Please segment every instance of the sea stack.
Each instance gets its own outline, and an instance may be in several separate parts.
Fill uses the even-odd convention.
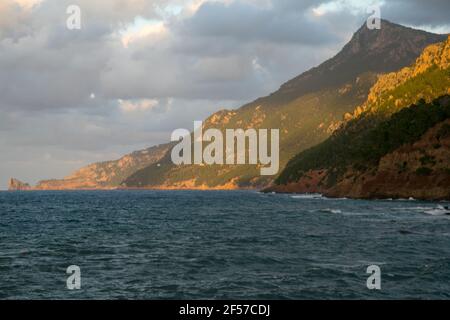
[[[14,178],[11,178],[9,182],[8,189],[10,191],[18,191],[31,190],[31,186],[27,183],[22,182]]]

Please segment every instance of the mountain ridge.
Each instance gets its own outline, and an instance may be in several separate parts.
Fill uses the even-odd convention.
[[[133,152],[116,160],[100,162],[91,164],[76,171],[63,179],[43,180],[38,182],[33,189],[40,190],[68,190],[81,189],[85,190],[106,189],[116,189],[124,179],[135,171],[148,165],[159,161],[170,148],[172,144],[164,144]]]
[[[291,192],[318,192],[333,196],[360,198],[381,198],[412,197],[431,200],[450,199],[450,35],[446,41],[428,46],[412,65],[395,72],[380,76],[378,81],[372,88],[366,102],[351,115],[330,138],[320,144],[302,152],[292,159],[272,186],[266,191]]]
[[[366,101],[371,88],[376,82],[380,74],[397,70],[411,64],[427,45],[442,41],[446,36],[405,27],[383,20],[381,30],[369,30],[364,24],[338,54],[319,65],[286,82],[275,92],[265,97],[259,98],[234,110],[222,110],[211,115],[204,123],[205,128],[216,128],[223,130],[230,128],[279,128],[281,137],[280,153],[281,169],[285,166],[291,158],[300,152],[324,141],[333,133],[344,116]],[[95,166],[93,170],[80,169],[87,173],[79,176],[79,181],[74,185],[72,175],[66,179],[45,181],[38,184],[37,188],[50,189],[77,189],[86,184],[94,189],[99,188],[141,188],[214,189],[263,188],[272,183],[274,177],[260,177],[258,166],[211,166],[207,167],[189,166],[176,166],[172,164],[169,157],[171,144],[165,144],[161,153],[153,160],[125,170],[118,168],[105,175],[123,176],[128,175],[120,182],[104,175]]]
[[[221,111],[208,118],[204,128],[218,128],[222,130],[229,128],[280,128],[281,143],[280,148],[282,168],[297,152],[324,141],[334,130],[334,124],[342,119],[343,115],[365,101],[371,87],[377,80],[378,75],[387,71],[395,71],[412,63],[427,45],[444,40],[446,36],[430,34],[426,32],[397,25],[383,20],[381,30],[370,30],[364,25],[353,35],[352,39],[337,55],[282,85],[279,90],[265,97],[260,98],[233,111]],[[173,187],[191,189],[208,187],[229,189],[233,183],[235,188],[260,188],[270,184],[271,180],[265,177],[258,177],[257,168],[249,166],[239,168],[223,166],[212,167],[172,166],[168,160],[163,168],[152,166],[139,170],[123,182],[122,187],[134,187],[165,188]],[[318,87],[319,81],[311,78],[322,79],[323,83]],[[363,54],[357,60],[354,54]]]

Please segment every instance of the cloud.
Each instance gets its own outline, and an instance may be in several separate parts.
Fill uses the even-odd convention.
[[[450,1],[444,0],[431,0],[427,1],[415,0],[389,0],[384,3],[383,7],[382,15],[388,19],[400,23],[417,26],[429,26],[436,27],[444,25],[446,26],[450,26],[449,14],[450,10]]]
[[[12,0],[21,6],[23,8],[27,9],[31,9],[35,6],[41,3],[44,0]]]
[[[127,29],[120,32],[121,36],[121,40],[124,47],[127,48],[134,42],[144,39],[148,39],[159,40],[166,35],[168,31],[163,21],[148,21],[141,19],[136,19],[135,23],[127,28]]]
[[[16,39],[21,36],[31,32],[31,27],[28,22],[29,22],[31,11],[30,9],[33,7],[31,2],[10,0],[4,0],[0,2],[0,40],[6,38],[11,38]]]
[[[87,1],[45,0],[34,6],[28,3],[29,10],[19,6],[13,0],[7,0],[10,8],[14,8],[22,18],[17,17],[8,22],[15,35],[4,36],[0,44],[2,51],[0,60],[3,101],[0,107],[33,110],[76,108],[96,105],[89,98],[92,92],[103,99],[96,99],[98,105],[109,99],[158,99],[171,97],[193,99],[229,99],[234,95],[237,100],[253,98],[268,89],[273,89],[289,76],[272,68],[278,59],[277,52],[281,53],[288,48],[294,53],[308,50],[310,46],[317,44],[335,45],[343,40],[334,38],[330,28],[321,28],[318,21],[308,21],[306,12],[299,10],[314,2],[308,1],[301,7],[293,2],[281,1],[272,9],[268,2],[244,1],[192,1],[187,3],[177,16],[174,9],[181,1],[110,0],[106,1]],[[65,26],[66,6],[73,3],[79,5],[82,13],[82,30],[69,31]],[[263,75],[252,63],[256,59],[268,72]],[[296,62],[298,73],[312,62],[307,58],[303,64]],[[28,26],[20,32],[17,26]],[[189,10],[191,15],[181,14]],[[288,15],[284,9],[292,10]]]
[[[180,34],[188,36],[201,36],[213,38],[217,40],[236,39],[242,41],[268,41],[272,43],[286,43],[319,44],[335,41],[332,30],[323,27],[319,21],[310,16],[307,5],[314,3],[310,1],[300,2],[301,6],[287,1],[273,2],[273,7],[268,7],[240,1],[228,3],[210,2],[204,3],[191,18],[187,19],[178,27]]]
[[[154,109],[159,103],[159,101],[155,99],[145,99],[134,102],[132,101],[126,101],[119,99],[119,106],[122,111],[126,113],[138,112],[147,111]]]

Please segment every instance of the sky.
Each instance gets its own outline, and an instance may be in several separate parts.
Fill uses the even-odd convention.
[[[210,114],[221,109],[232,109],[277,90],[281,84],[336,54],[368,17],[367,7],[378,5],[381,9],[381,17],[396,23],[440,33],[450,33],[450,0],[393,0],[389,1],[353,0],[135,0],[0,0],[0,189],[6,189],[10,176],[34,184],[41,179],[60,178],[89,163],[116,159],[127,153],[169,141],[171,132],[179,128],[193,129],[193,121],[205,119]],[[67,27],[69,5],[78,5],[81,13],[81,28],[72,30]]]

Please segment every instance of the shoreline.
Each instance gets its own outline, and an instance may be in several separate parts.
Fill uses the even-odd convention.
[[[286,191],[276,191],[270,187],[261,189],[255,188],[174,188],[142,187],[128,188],[120,187],[115,188],[88,188],[66,189],[38,189],[16,190],[0,190],[0,192],[8,193],[21,192],[37,192],[41,191],[58,192],[96,191],[100,192],[103,191],[206,191],[204,192],[213,191],[251,191],[265,194],[288,195],[296,195],[301,196],[316,195],[324,198],[331,199],[361,200],[372,201],[418,201],[441,202],[450,202],[450,198],[444,198],[410,197],[375,196],[367,197],[353,197],[349,195],[335,195],[324,192],[312,192]]]

